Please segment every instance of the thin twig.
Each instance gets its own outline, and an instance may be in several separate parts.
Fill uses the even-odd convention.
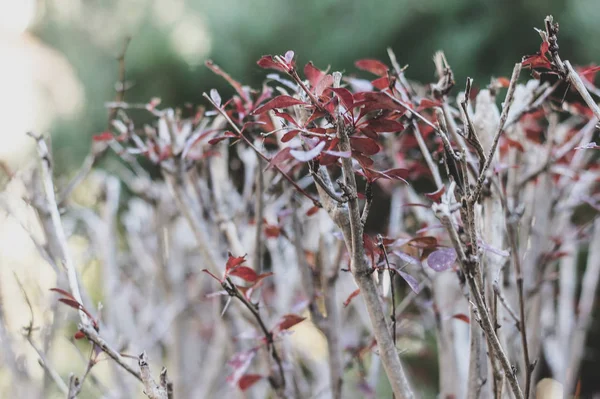
[[[522,67],[521,63],[517,63],[514,67],[509,86],[503,106],[502,111],[496,133],[494,136],[493,142],[485,163],[481,171],[474,189],[469,199],[471,203],[476,203],[482,190],[484,181],[486,178],[486,173],[494,157],[499,140],[504,128],[513,100],[518,78]]]

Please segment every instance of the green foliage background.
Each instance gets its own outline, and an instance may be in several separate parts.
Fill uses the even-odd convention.
[[[34,33],[48,45],[63,53],[74,68],[85,89],[84,110],[75,119],[58,121],[53,130],[61,170],[67,170],[80,162],[87,151],[92,133],[102,131],[106,126],[104,103],[114,98],[114,83],[117,79],[117,56],[127,35],[132,38],[126,57],[127,78],[136,84],[127,94],[127,100],[145,102],[152,97],[161,97],[165,106],[181,106],[185,103],[204,104],[201,93],[216,86],[225,98],[231,91],[224,82],[205,68],[202,62],[209,57],[243,83],[259,88],[266,72],[256,67],[256,60],[263,54],[281,54],[290,49],[295,50],[300,66],[311,59],[318,67],[353,72],[355,59],[373,57],[387,61],[386,48],[390,45],[395,51],[401,64],[409,64],[408,76],[419,81],[432,81],[434,70],[431,58],[436,49],[444,49],[460,86],[467,76],[474,76],[476,84],[486,84],[491,76],[508,76],[521,55],[535,53],[541,40],[532,27],[543,27],[543,17],[551,13],[561,25],[560,40],[562,56],[580,65],[600,60],[600,25],[600,3],[596,0],[505,0],[501,1],[483,0],[313,0],[293,1],[271,0],[85,0],[74,1],[46,0],[42,19],[34,26]],[[171,36],[183,23],[201,28],[207,42],[206,51],[186,60],[175,49]]]

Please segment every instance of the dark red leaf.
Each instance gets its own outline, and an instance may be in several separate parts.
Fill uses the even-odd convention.
[[[58,288],[51,288],[50,291],[53,291],[61,294],[64,296],[73,300],[75,300],[75,298],[68,292],[62,289]]]
[[[308,105],[301,100],[285,95],[281,95],[274,98],[263,105],[259,107],[252,112],[255,114],[260,114],[272,109],[277,108],[284,108],[296,105],[303,104]]]
[[[312,88],[315,88],[320,81],[322,80],[326,73],[322,71],[315,67],[312,62],[310,62],[305,65],[304,70],[304,74],[308,80]]]
[[[382,172],[382,173],[391,178],[397,180],[405,181],[406,177],[407,179],[409,174],[409,169],[400,168],[397,168],[393,169],[389,169]]]
[[[400,122],[387,119],[380,118],[376,119],[371,119],[366,123],[365,127],[375,132],[381,133],[386,132],[390,133],[393,132],[399,132],[404,130],[404,125]]]
[[[295,314],[287,314],[283,316],[281,321],[277,324],[276,328],[279,332],[280,331],[286,330],[298,324],[306,319],[305,317],[302,317]]]
[[[352,151],[352,157],[358,161],[361,165],[363,168],[367,168],[373,165],[374,161],[370,158],[357,151]]]
[[[241,391],[244,391],[248,389],[257,382],[264,378],[262,375],[254,374],[244,374],[238,381],[238,386]]]
[[[93,136],[92,140],[95,142],[109,141],[115,139],[115,138],[112,133],[107,131]]]
[[[350,144],[353,149],[365,155],[373,155],[379,152],[380,148],[377,142],[371,138],[365,137],[350,137]]]
[[[73,299],[63,298],[61,298],[57,300],[75,309],[80,310],[82,309],[82,305],[77,301]]]
[[[290,141],[300,133],[300,131],[298,130],[291,130],[283,135],[281,139],[282,142],[285,143]]]
[[[464,322],[468,324],[470,324],[470,318],[466,314],[460,313],[461,314],[456,314],[452,316],[452,318],[463,321]]]
[[[359,295],[360,291],[360,289],[357,289],[351,293],[348,298],[344,301],[343,306],[346,307],[349,305],[353,298],[354,298]]]
[[[307,162],[317,157],[321,152],[326,145],[326,141],[322,141],[315,146],[315,147],[308,151],[290,150],[290,155],[300,162]]]
[[[284,119],[294,126],[298,126],[297,122],[296,122],[292,116],[285,112],[281,112],[277,110],[273,110],[275,115]]]
[[[224,140],[231,138],[235,138],[239,137],[234,133],[229,131],[225,131],[227,132],[224,132],[223,136],[213,138],[207,142],[211,145],[214,145]]]
[[[446,270],[452,267],[456,261],[457,257],[456,251],[452,248],[441,248],[431,253],[427,258],[427,262],[429,267],[438,272]]]
[[[355,64],[356,67],[362,70],[367,71],[379,76],[387,76],[388,68],[385,64],[377,60],[371,59],[361,59],[363,60],[356,61]]]
[[[79,330],[74,334],[73,338],[77,340],[81,339],[85,337],[85,334],[80,330]]]
[[[442,196],[445,192],[446,188],[447,187],[443,186],[442,187],[434,192],[430,193],[425,193],[424,195],[428,198],[435,202],[441,201],[440,200]]]
[[[350,110],[353,108],[354,102],[353,96],[351,92],[348,90],[344,88],[332,88],[328,89],[330,90],[336,94],[346,108],[346,109]]]

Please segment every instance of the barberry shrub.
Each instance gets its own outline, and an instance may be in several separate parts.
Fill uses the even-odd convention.
[[[125,103],[122,91],[109,106],[111,130],[95,135],[86,164],[57,195],[46,140],[36,136],[42,166],[27,181],[29,205],[36,209],[46,241],[37,247],[58,276],[52,299],[77,310],[68,313],[79,320],[71,333],[92,345],[86,364],[72,363],[67,383],[40,351],[45,371],[69,399],[93,390],[109,396],[133,397],[143,391],[149,398],[260,397],[378,397],[391,390],[397,399],[437,394],[442,398],[527,398],[543,394],[542,378],[551,377],[569,396],[581,390],[580,371],[600,273],[599,170],[596,136],[600,112],[593,97],[600,95],[594,81],[598,66],[576,68],[559,57],[558,24],[547,16],[538,52],[517,62],[511,74],[484,82],[456,83],[448,57],[440,51],[433,58],[438,81],[425,85],[416,84],[390,49],[388,61],[358,60],[355,73],[328,72],[310,63],[299,67],[293,52],[261,57],[257,66],[266,70],[266,82],[258,91],[243,85],[210,61],[206,66],[230,83],[236,94],[225,100],[215,89],[205,96],[211,107],[182,110],[161,109],[157,98],[146,104]],[[102,263],[101,277],[92,287],[79,282],[82,271],[66,242],[71,235],[86,237],[91,257]],[[84,180],[99,191],[97,201],[87,208],[77,205],[78,184]],[[111,148],[123,161],[114,173],[101,172],[93,166]],[[104,358],[115,368],[109,383],[91,379]],[[141,108],[153,116],[155,122],[138,127],[130,110]],[[24,331],[30,345],[39,349],[33,321]],[[92,306],[90,291],[101,291],[102,307]],[[166,367],[157,377],[150,372],[149,361]],[[50,383],[26,391],[46,394],[53,390]],[[37,326],[50,333],[61,323],[53,323]],[[434,357],[437,373],[422,367]],[[22,385],[33,382],[20,375]]]

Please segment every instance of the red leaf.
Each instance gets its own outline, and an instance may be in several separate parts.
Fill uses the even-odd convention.
[[[276,110],[274,110],[274,113],[275,115],[284,119],[294,126],[298,126],[297,122],[296,122],[292,116],[285,112],[281,112]]]
[[[423,98],[420,102],[417,111],[420,111],[436,107],[440,107],[443,105],[438,101],[431,100],[429,99]]]
[[[371,82],[372,86],[380,90],[384,90],[388,88],[389,88],[390,84],[389,80],[387,76],[384,76],[379,78],[372,81]]]
[[[300,131],[298,130],[291,130],[283,135],[281,139],[282,142],[285,143],[290,141],[300,133]]]
[[[452,316],[452,318],[460,320],[468,324],[470,324],[470,318],[466,315],[462,313],[458,314],[456,314]]]
[[[224,136],[216,137],[208,141],[208,144],[213,145],[214,145],[224,140],[231,138],[237,138],[238,136],[234,133],[230,131],[226,131],[223,135]]]
[[[400,168],[397,168],[393,169],[389,169],[382,172],[382,173],[391,178],[397,180],[405,181],[406,177],[407,179],[409,174],[409,169]]]
[[[431,253],[427,258],[427,262],[429,267],[438,272],[446,270],[453,266],[457,258],[456,251],[452,248],[441,248]]]
[[[510,84],[510,80],[508,78],[504,77],[500,77],[496,79],[499,85],[504,88],[508,88]]]
[[[381,133],[386,132],[399,132],[404,130],[404,125],[400,122],[387,119],[380,118],[376,119],[371,119],[366,123],[365,127],[375,132]]]
[[[110,141],[114,139],[115,138],[112,133],[107,131],[93,136],[92,139],[95,142]]]
[[[85,337],[85,334],[80,330],[79,330],[74,334],[73,338],[77,340],[81,339]]]
[[[268,55],[270,56],[263,56],[257,63],[261,68],[268,69],[273,69],[277,70],[288,73],[288,68],[283,64],[279,62],[274,60],[272,56]]]
[[[286,330],[298,324],[306,319],[307,318],[303,317],[293,314],[287,314],[283,316],[281,321],[277,324],[276,328],[279,332],[280,331]]]
[[[58,288],[51,288],[50,291],[53,291],[62,294],[62,295],[67,297],[73,300],[75,300],[75,298],[68,292],[62,289]]]
[[[318,212],[319,209],[321,209],[317,206],[313,206],[306,212],[306,216],[311,216]]]
[[[333,91],[338,97],[347,109],[350,110],[353,108],[354,100],[352,93],[348,90],[344,88],[330,88],[329,90]]]
[[[430,193],[425,193],[424,195],[428,198],[435,202],[441,201],[440,200],[442,196],[445,192],[446,188],[447,187],[443,186],[442,187],[434,192]]]
[[[317,157],[321,152],[326,144],[325,140],[320,142],[314,148],[308,151],[290,150],[290,155],[300,162],[307,162]]]
[[[227,274],[227,275],[241,278],[242,279],[251,283],[253,283],[257,281],[258,277],[257,273],[252,269],[250,267],[244,266],[238,266],[238,267],[231,269]]]
[[[357,289],[351,293],[348,298],[344,301],[343,305],[346,307],[349,305],[353,298],[354,298],[359,295],[360,291],[360,289]]]
[[[239,257],[233,257],[231,253],[228,254],[228,259],[226,265],[226,272],[240,265],[245,262],[245,257],[246,255]]]
[[[355,66],[360,69],[367,71],[379,76],[387,76],[388,68],[385,64],[377,60],[371,59],[364,59],[355,62]]]
[[[253,286],[257,285],[261,280],[265,278],[273,275],[275,273],[271,272],[266,272],[268,273],[264,273],[257,276],[256,281],[255,281]]]
[[[326,73],[322,71],[315,67],[312,62],[310,62],[305,65],[304,70],[304,74],[308,80],[310,84],[311,88],[315,88],[320,81],[322,80]]]
[[[241,84],[235,80],[227,73],[221,69],[218,65],[214,64],[212,60],[208,60],[204,64],[216,74],[224,78],[236,91],[240,96],[242,98],[247,102],[249,101],[248,95],[243,89]],[[212,96],[212,89],[211,91],[211,98]]]
[[[244,374],[238,381],[238,386],[240,390],[245,391],[248,389],[257,382],[264,378],[262,375],[254,374]]]
[[[378,144],[375,140],[365,137],[350,137],[350,144],[353,149],[365,155],[373,155],[379,152],[380,148]]]
[[[288,160],[293,158],[290,154],[291,149],[290,147],[286,147],[281,150],[272,158],[267,167],[273,167],[277,166],[278,167],[284,162]]]
[[[284,108],[296,105],[303,104],[308,105],[301,100],[285,95],[281,95],[274,98],[263,105],[254,110],[252,114],[260,114],[265,112],[274,108]]]
[[[82,310],[82,305],[77,301],[73,299],[63,298],[61,298],[57,300],[73,308],[78,310]]]
[[[280,235],[281,231],[281,228],[277,226],[273,225],[266,225],[264,228],[265,235],[269,238],[276,238]]]

